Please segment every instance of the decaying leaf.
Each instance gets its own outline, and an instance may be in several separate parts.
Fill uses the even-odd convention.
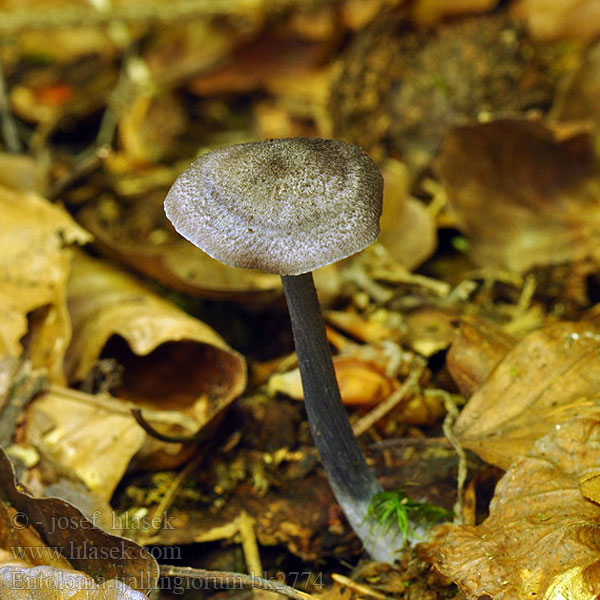
[[[594,0],[554,0],[550,4],[544,0],[518,0],[512,7],[515,16],[524,19],[533,35],[540,39],[569,39],[586,40],[593,39],[600,31],[600,5]]]
[[[421,25],[430,26],[446,17],[454,17],[471,13],[486,12],[492,9],[498,4],[498,0],[453,0],[449,2],[448,0],[419,0],[414,4],[413,11],[413,18]]]
[[[594,324],[583,322],[578,323],[560,322],[531,333],[513,347],[498,364],[489,377],[473,395],[456,421],[455,432],[462,445],[474,451],[486,461],[505,469],[518,457],[527,453],[535,441],[571,417],[597,411],[600,404],[600,331]]]
[[[393,258],[408,269],[413,269],[418,266],[433,254],[437,245],[437,236],[435,218],[427,209],[424,204],[409,195],[409,188],[411,181],[410,173],[407,167],[398,161],[389,159],[382,169],[385,183],[384,190],[384,209],[381,220],[381,235],[379,240],[386,248]]]
[[[47,368],[51,379],[60,383],[63,379],[63,358],[70,339],[71,329],[65,301],[65,291],[72,251],[67,246],[76,243],[83,244],[91,240],[91,236],[77,225],[65,211],[32,192],[16,192],[0,187],[0,213],[2,220],[2,234],[0,238],[0,306],[0,357],[18,358],[23,352],[22,340],[28,332],[27,347],[33,366]]]
[[[147,435],[137,424],[131,414],[131,404],[103,395],[89,395],[54,386],[51,390],[37,398],[29,407],[26,430],[27,440],[55,464],[60,466],[61,471],[83,481],[90,490],[107,499],[111,497],[132,459],[141,448]],[[189,430],[188,435],[195,433]]]
[[[507,600],[521,600],[525,598],[573,598],[591,600],[600,593],[600,505],[583,498],[579,488],[579,479],[588,472],[596,469],[600,458],[600,413],[586,417],[577,417],[556,427],[536,443],[529,453],[515,462],[497,485],[489,516],[480,526],[462,526],[444,525],[438,529],[433,540],[425,546],[427,553],[439,571],[456,582],[469,599],[485,596]]]
[[[516,342],[511,336],[503,332],[500,327],[485,319],[472,316],[463,316],[455,339],[448,352],[446,362],[448,369],[464,397],[469,398],[481,385],[487,378],[491,372]]]
[[[17,482],[10,463],[4,452],[0,452],[0,510],[3,514],[0,520],[0,547],[8,551],[12,557],[29,565],[43,565],[66,569],[78,569],[100,581],[119,579],[136,590],[147,594],[154,587],[158,579],[158,565],[149,553],[133,541],[108,534],[99,529],[76,508],[67,502],[56,498],[34,498]],[[42,576],[46,573],[50,576],[51,572],[42,570],[32,573]],[[32,596],[15,596],[15,600]],[[7,579],[3,579],[1,585],[6,585]],[[4,577],[11,574],[4,572]]]
[[[334,360],[335,371],[344,404],[369,406],[383,401],[399,385],[386,375],[379,365],[348,356],[336,356]],[[269,380],[268,388],[270,394],[282,393],[299,400],[304,398],[299,369],[294,369],[286,373],[273,375]]]
[[[28,600],[34,597],[39,600],[115,600],[145,600],[148,596],[115,579],[105,580],[98,584],[90,577],[80,572],[45,566],[32,567],[30,568],[11,565],[0,568],[0,592],[5,600]]]
[[[557,99],[555,103],[555,118],[561,121],[572,122],[591,122],[596,129],[600,128],[600,107],[597,101],[600,96],[600,42],[596,43],[586,49],[584,58],[563,92]]]
[[[282,288],[278,276],[252,270],[229,267],[215,260],[176,234],[166,220],[163,207],[165,193],[151,194],[130,206],[110,204],[110,207],[103,206],[101,201],[80,212],[79,219],[86,228],[94,234],[98,247],[109,257],[129,266],[175,289],[192,295],[215,299],[236,299],[243,301],[271,298]]]
[[[439,163],[439,171],[448,195],[448,200],[458,219],[459,226],[471,243],[473,258],[482,265],[524,272],[534,267],[574,261],[592,257],[596,262],[600,261],[600,178],[596,170],[591,141],[587,135],[574,135],[563,141],[543,124],[528,120],[504,120],[457,127],[446,137]]]
[[[199,320],[193,318],[146,289],[132,277],[105,262],[90,258],[81,253],[75,258],[68,286],[68,304],[73,326],[73,338],[66,355],[65,368],[70,382],[84,381],[101,357],[114,358],[123,368],[122,381],[113,388],[118,397],[134,401],[141,406],[164,410],[181,410],[193,418],[201,427],[222,411],[244,389],[246,382],[246,371],[243,357],[231,349],[217,333]]]
[[[454,323],[457,317],[452,311],[437,309],[433,307],[424,307],[406,315],[407,333],[407,344],[424,357],[429,357],[438,352],[447,348],[452,342],[456,335],[456,328]]]

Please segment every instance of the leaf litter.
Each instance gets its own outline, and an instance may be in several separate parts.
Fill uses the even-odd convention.
[[[3,121],[18,118],[12,136],[2,130],[6,148],[27,147],[32,156],[0,159],[3,258],[0,262],[0,358],[1,426],[20,474],[37,495],[52,490],[72,497],[123,521],[128,537],[177,549],[194,544],[196,564],[263,571],[319,570],[324,579],[296,582],[327,597],[472,598],[593,598],[599,594],[597,423],[598,290],[597,49],[593,3],[563,0],[549,11],[534,0],[460,3],[328,0],[215,4],[174,2],[169,16],[152,3],[141,17],[125,1],[106,11],[83,11],[68,1],[48,12],[42,0],[35,0],[27,13],[8,8],[0,26],[14,29],[14,46],[2,48],[9,109],[1,108]],[[175,236],[162,216],[162,198],[173,179],[195,155],[215,146],[254,139],[297,136],[342,137],[362,144],[380,164],[387,183],[381,242],[357,258],[317,274],[342,391],[352,423],[386,487],[452,509],[458,461],[442,432],[469,451],[471,513],[480,525],[442,525],[422,547],[405,552],[395,567],[364,562],[354,570],[327,561],[355,561],[361,550],[333,500],[306,427],[299,379],[276,277],[221,267]],[[12,575],[64,586],[66,574],[94,587],[59,557],[57,565],[26,562],[1,569],[0,586]],[[494,490],[484,488],[483,460],[506,471]],[[137,407],[152,430],[140,428],[130,412]],[[158,524],[138,527],[139,515],[159,516]],[[47,542],[48,523],[29,534]],[[167,444],[160,435],[194,439]],[[468,400],[450,431],[451,416],[464,402]],[[129,597],[120,589],[97,597]],[[83,255],[70,247],[92,242]]]

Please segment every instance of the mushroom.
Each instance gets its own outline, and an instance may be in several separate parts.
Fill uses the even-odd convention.
[[[383,178],[373,162],[359,147],[341,141],[313,138],[292,138],[234,145],[217,149],[201,156],[175,181],[165,200],[165,211],[178,233],[215,259],[234,267],[255,268],[281,275],[288,306],[304,391],[305,405],[313,437],[334,494],[353,529],[375,560],[394,562],[392,534],[384,535],[367,514],[372,497],[382,489],[357,443],[340,396],[322,315],[313,281],[312,271],[352,255],[373,243],[380,234],[379,220],[382,208]]]

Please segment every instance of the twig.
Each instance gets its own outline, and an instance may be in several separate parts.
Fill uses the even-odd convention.
[[[56,198],[75,183],[87,176],[93,173],[101,167],[110,152],[110,147],[103,145],[104,146],[94,147],[90,155],[86,150],[85,155],[81,156],[74,168],[68,175],[57,180],[52,186],[47,197],[52,200]]]
[[[353,425],[354,434],[358,437],[364,433],[372,427],[374,423],[381,419],[400,403],[413,386],[418,382],[424,370],[424,366],[412,372],[401,387],[393,393],[384,401]]]
[[[459,460],[458,466],[457,483],[457,501],[454,507],[455,519],[455,523],[459,524],[463,523],[463,501],[464,487],[468,471],[466,454],[455,434],[453,429],[454,423],[458,417],[460,412],[456,403],[448,392],[441,390],[431,390],[431,391],[442,395],[447,414],[443,424],[443,431],[456,452]]]
[[[451,446],[450,441],[445,437],[403,437],[399,438],[396,438],[378,441],[368,446],[372,449],[379,449],[383,450],[393,448],[398,446],[402,447],[415,446]]]
[[[363,595],[378,599],[379,600],[386,600],[387,596],[375,590],[364,584],[360,584],[345,576],[340,574],[334,573],[332,575],[332,579],[337,582],[357,592],[361,595]]]
[[[152,535],[159,531],[163,523],[163,518],[156,519],[167,513],[175,498],[177,493],[191,473],[199,466],[204,457],[201,453],[198,453],[181,471],[173,481],[163,496],[157,507],[153,512],[150,520],[151,526],[148,531],[144,531],[140,539],[135,540],[142,545],[153,542]]]
[[[11,153],[17,154],[22,150],[22,146],[9,104],[3,68],[0,61],[0,115],[2,135],[3,140],[6,150]]]
[[[237,522],[239,534],[241,538],[242,546],[247,569],[249,573],[261,573],[263,572],[261,559],[254,526],[255,522],[253,518],[243,509],[236,520]]]
[[[152,437],[158,440],[170,443],[185,443],[199,441],[203,434],[202,427],[195,433],[191,435],[179,436],[172,436],[164,434],[158,431],[148,423],[142,415],[141,409],[134,408],[136,409],[131,409],[131,414],[146,433]]]
[[[193,579],[199,579],[207,583],[211,583],[216,587],[222,587],[234,589],[262,589],[278,593],[294,600],[314,600],[313,596],[276,581],[272,581],[253,575],[247,575],[233,572],[215,571],[165,565],[161,565],[160,570],[160,575],[164,577],[179,577]]]

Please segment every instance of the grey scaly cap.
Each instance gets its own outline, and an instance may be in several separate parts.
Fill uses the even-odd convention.
[[[382,211],[383,179],[375,164],[359,147],[340,141],[315,138],[292,138],[235,145],[216,149],[200,157],[175,181],[165,200],[165,212],[177,231],[184,237],[212,257],[230,266],[252,268],[283,275],[298,275],[345,258],[372,244],[380,234],[379,219]]]

